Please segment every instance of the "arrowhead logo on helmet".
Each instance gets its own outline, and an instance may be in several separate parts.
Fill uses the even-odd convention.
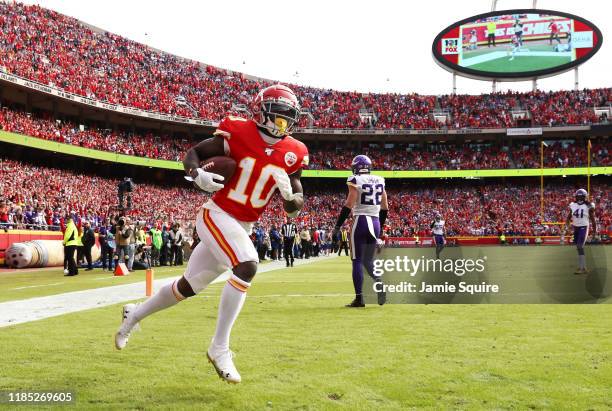
[[[301,113],[300,104],[296,95],[290,88],[280,84],[276,84],[268,87],[260,91],[253,101],[252,111],[254,116],[254,120],[260,129],[266,134],[275,138],[283,138],[287,135],[289,135],[299,120]]]

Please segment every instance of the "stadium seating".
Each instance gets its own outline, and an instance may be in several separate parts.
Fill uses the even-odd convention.
[[[388,233],[395,236],[426,235],[436,210],[442,214],[447,222],[448,233],[452,235],[495,235],[502,229],[508,234],[558,233],[558,228],[541,227],[539,212],[539,188],[536,181],[525,183],[488,181],[476,183],[454,181],[452,185],[441,182],[424,185],[406,183],[402,188],[390,181],[389,196],[390,208]],[[82,218],[92,221],[94,227],[113,212],[113,205],[117,203],[117,180],[4,159],[0,163],[3,177],[0,193],[0,224],[6,228],[30,228],[57,229],[68,212],[74,212]],[[205,196],[186,185],[182,187],[159,186],[140,182],[133,195],[134,209],[131,216],[150,225],[180,221],[186,227],[192,226],[196,208],[205,201]],[[300,226],[329,228],[334,224],[345,195],[343,186],[309,190],[307,180],[305,208],[296,221]],[[546,186],[546,221],[564,221],[568,204],[576,187],[557,183]],[[594,183],[592,193],[601,227],[611,231],[612,216],[609,212],[612,206],[611,184]],[[282,206],[279,195],[275,197],[260,221],[265,230],[284,223],[283,214],[277,212]]]
[[[219,120],[231,111],[234,104],[248,104],[257,91],[270,83],[263,80],[248,79],[241,73],[234,73],[150,49],[120,36],[105,32],[96,32],[73,18],[37,6],[0,2],[0,25],[3,35],[0,39],[0,70],[86,97],[140,109],[212,120]],[[303,101],[303,107],[312,114],[312,120],[304,117],[300,124],[308,127],[361,129],[372,127],[384,129],[404,129],[486,127],[505,127],[514,125],[510,110],[517,108],[530,111],[533,124],[544,125],[588,124],[599,120],[591,107],[605,105],[612,100],[612,88],[577,91],[520,93],[502,93],[487,95],[426,96],[415,94],[368,94],[292,86]],[[447,110],[451,116],[446,123],[436,122],[431,114],[434,109]],[[360,117],[360,110],[374,114],[369,117]]]
[[[424,146],[397,144],[387,150],[377,146],[368,147],[358,152],[342,143],[323,144],[311,149],[311,163],[309,167],[313,169],[348,169],[353,155],[364,153],[372,158],[377,169],[392,170],[428,170],[518,168],[540,168],[539,145],[533,140],[504,149],[489,144],[469,145],[428,144]],[[5,107],[0,112],[0,129],[53,141],[76,145],[83,147],[148,158],[171,160],[180,160],[192,143],[186,140],[168,135],[160,135],[132,133],[87,127],[81,130],[79,125],[66,121],[54,121],[48,113],[33,114]],[[551,142],[545,152],[545,167],[573,167],[586,165],[587,153],[585,143],[577,143],[572,140]],[[612,144],[609,139],[594,140],[592,161],[594,166],[612,166],[612,159],[609,154],[612,150]]]

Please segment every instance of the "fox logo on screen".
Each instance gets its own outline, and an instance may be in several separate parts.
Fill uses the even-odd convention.
[[[445,55],[454,54],[458,54],[458,49],[459,39],[443,39],[442,42],[442,54]]]

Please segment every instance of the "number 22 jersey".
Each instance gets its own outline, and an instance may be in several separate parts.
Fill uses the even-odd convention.
[[[274,144],[269,144],[262,138],[255,122],[239,117],[228,116],[220,123],[214,135],[224,138],[225,154],[235,160],[237,164],[236,170],[231,178],[224,182],[224,188],[216,192],[212,199],[217,206],[238,220],[246,222],[252,222],[257,221],[269,202],[276,188],[275,182],[272,175],[275,170],[283,169],[289,176],[308,164],[309,159],[306,145],[288,135]]]
[[[383,194],[385,187],[385,182],[383,177],[369,174],[357,174],[349,177],[346,184],[357,189],[358,193],[358,198],[352,210],[353,215],[364,215],[378,217]]]

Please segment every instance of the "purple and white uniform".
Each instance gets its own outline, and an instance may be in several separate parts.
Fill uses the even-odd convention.
[[[434,220],[432,224],[432,232],[435,242],[436,245],[445,245],[444,229],[445,221],[443,220],[437,220],[439,221]]]
[[[580,203],[576,202],[571,202],[569,206],[572,216],[572,225],[574,228],[574,244],[582,246],[585,244],[588,234],[590,222],[589,221],[589,213],[591,209],[594,209],[594,204],[590,202],[584,202]]]
[[[354,260],[362,260],[364,251],[370,244],[374,248],[381,229],[379,219],[379,215],[382,198],[385,188],[385,182],[383,177],[370,174],[357,174],[349,177],[347,181],[348,185],[357,189],[359,196],[352,210],[353,218],[353,223],[351,233],[351,258]]]

